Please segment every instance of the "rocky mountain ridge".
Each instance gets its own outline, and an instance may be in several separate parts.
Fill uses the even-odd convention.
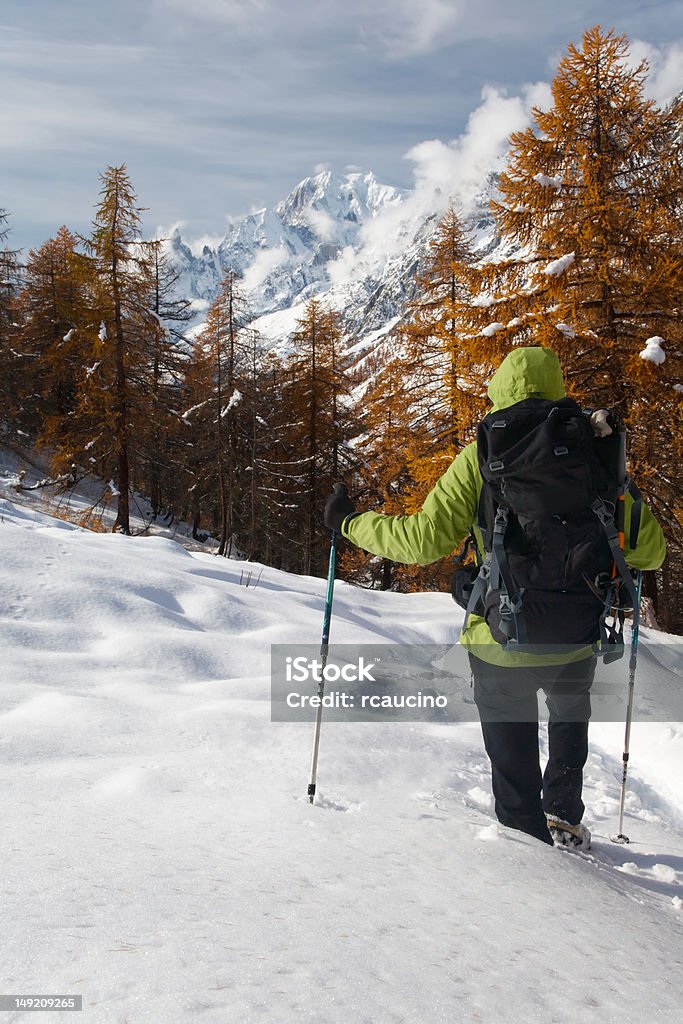
[[[181,276],[181,290],[193,300],[196,316],[195,331],[218,290],[221,278],[230,267],[242,276],[244,290],[254,315],[254,323],[271,345],[285,343],[306,301],[315,293],[341,313],[345,329],[358,340],[379,337],[401,317],[405,304],[413,295],[415,271],[449,201],[440,191],[429,197],[379,183],[372,173],[351,172],[340,176],[327,170],[301,181],[293,191],[272,209],[261,209],[230,223],[225,236],[215,248],[206,244],[196,253],[176,229],[168,243],[171,257]],[[492,173],[463,216],[471,228],[476,250],[485,256],[499,245],[488,204],[497,180]]]

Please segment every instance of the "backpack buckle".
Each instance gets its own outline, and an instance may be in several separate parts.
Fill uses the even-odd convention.
[[[522,611],[523,599],[525,588],[521,588],[513,597],[502,591],[499,598],[499,610],[502,618],[508,619],[518,614]]]
[[[493,473],[501,471],[505,468],[503,460],[498,460],[488,464],[490,465],[488,467],[491,473]]]

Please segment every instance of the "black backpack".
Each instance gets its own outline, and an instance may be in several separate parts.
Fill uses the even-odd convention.
[[[485,416],[477,430],[478,459],[483,482],[476,521],[484,539],[484,556],[477,567],[460,567],[453,577],[453,596],[468,609],[463,630],[470,612],[484,616],[494,639],[506,649],[539,653],[572,651],[590,645],[609,661],[623,654],[624,610],[633,606],[636,591],[623,555],[623,495],[628,488],[634,496],[630,538],[631,549],[636,546],[640,514],[640,496],[625,472],[625,434],[612,414],[602,410],[598,417],[606,436],[596,436],[589,412],[585,412],[569,397],[555,401],[531,398]],[[613,624],[606,624],[611,611]]]

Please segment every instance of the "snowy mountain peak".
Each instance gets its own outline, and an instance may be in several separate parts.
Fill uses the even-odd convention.
[[[199,312],[216,296],[222,274],[230,267],[241,275],[254,312],[259,316],[287,308],[316,292],[330,287],[328,268],[345,250],[357,251],[362,243],[362,228],[389,205],[400,205],[408,194],[399,189],[379,183],[371,172],[353,172],[342,176],[326,170],[300,181],[289,195],[274,207],[256,210],[230,225],[224,238],[215,249],[205,243],[199,256],[184,241],[176,228],[169,244],[174,261],[184,277],[186,291],[195,301]]]
[[[275,212],[285,224],[308,227],[315,234],[328,240],[332,235],[332,225],[326,222],[327,217],[337,224],[347,228],[349,224],[361,225],[367,218],[375,215],[380,208],[389,202],[401,202],[405,194],[390,186],[380,185],[372,173],[353,172],[344,176],[338,176],[327,170],[313,177],[309,177],[300,182],[287,198],[275,207]]]
[[[289,336],[305,302],[314,294],[325,295],[330,305],[342,313],[347,331],[360,337],[380,332],[402,315],[414,287],[414,272],[449,198],[439,193],[416,202],[415,193],[379,182],[373,173],[353,168],[341,175],[327,169],[304,179],[275,207],[256,210],[231,223],[219,246],[204,245],[200,255],[194,254],[176,230],[169,245],[174,261],[184,280],[186,294],[193,299],[199,317],[218,292],[222,275],[230,268],[240,274],[258,328],[274,343]],[[470,218],[481,246],[489,247],[495,236],[487,204],[496,182],[484,181]]]

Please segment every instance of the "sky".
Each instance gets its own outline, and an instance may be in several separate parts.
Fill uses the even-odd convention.
[[[247,0],[144,0],[0,0],[0,207],[8,211],[11,247],[39,246],[65,222],[72,230],[88,231],[100,185],[99,176],[107,165],[125,163],[145,212],[145,233],[163,233],[178,224],[186,239],[221,238],[228,220],[283,199],[300,180],[324,167],[342,173],[349,167],[371,170],[383,182],[411,189],[419,175],[430,175],[429,161],[471,129],[473,116],[483,139],[488,121],[476,112],[490,108],[492,94],[502,100],[541,95],[569,41],[579,42],[584,29],[597,23],[628,34],[637,53],[651,57],[658,100],[683,87],[683,8],[677,0],[575,0],[569,5],[539,0]]]

